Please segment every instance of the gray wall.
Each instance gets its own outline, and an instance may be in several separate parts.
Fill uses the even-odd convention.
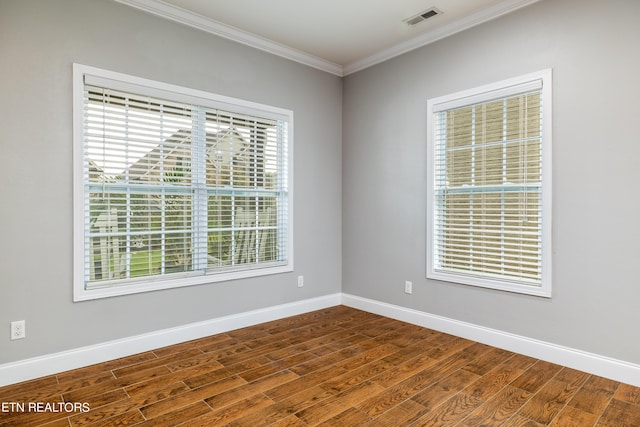
[[[640,145],[634,128],[640,114],[640,58],[638,54],[640,3],[636,0],[546,0],[343,79],[126,7],[109,0],[0,0],[0,364],[216,317],[342,291],[640,364],[636,314],[640,293],[636,269],[640,255],[640,224],[637,220]],[[76,62],[290,109],[295,112],[295,273],[76,303],[72,303],[72,188],[71,63]],[[425,280],[426,99],[549,67],[554,70],[553,225],[554,298],[547,299]],[[27,320],[27,340],[8,341],[8,323],[22,318]],[[403,294],[404,279],[414,281],[414,294]],[[296,288],[296,275],[305,274],[305,288]]]
[[[109,0],[0,0],[0,364],[241,312],[339,292],[341,284],[341,99],[342,83],[340,78],[137,10]],[[294,110],[294,191],[295,272],[278,275],[76,303],[72,299],[72,66],[75,62]],[[27,339],[9,342],[9,321],[26,319]],[[297,288],[296,275],[305,275],[305,287]]]
[[[343,292],[369,298],[640,364],[640,346],[638,327],[640,244],[639,200],[638,195],[640,146],[637,129],[640,116],[640,25],[640,2],[636,0],[546,0],[347,77],[343,85]],[[553,298],[547,299],[428,280],[425,276],[425,179],[429,168],[426,158],[426,101],[430,98],[551,67],[553,71]],[[404,280],[413,280],[413,295],[403,294]]]

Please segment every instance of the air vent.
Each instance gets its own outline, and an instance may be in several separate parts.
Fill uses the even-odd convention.
[[[411,26],[415,25],[429,18],[430,18],[443,13],[439,9],[432,7],[418,14],[404,20],[405,23]]]

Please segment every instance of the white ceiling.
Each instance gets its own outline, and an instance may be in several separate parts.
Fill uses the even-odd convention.
[[[539,0],[176,0],[115,0],[122,3],[303,63],[339,75],[346,75],[528,5]],[[442,13],[411,27],[402,21],[435,6]]]

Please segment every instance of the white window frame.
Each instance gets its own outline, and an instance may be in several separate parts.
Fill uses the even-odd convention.
[[[426,278],[431,279],[550,298],[552,293],[552,229],[551,186],[552,108],[552,72],[550,68],[540,71],[431,99],[427,103],[427,163],[428,167],[427,180],[427,241]],[[439,268],[436,252],[435,230],[436,214],[436,142],[435,115],[439,112],[472,105],[530,91],[537,86],[541,87],[540,99],[543,107],[541,115],[542,125],[542,153],[541,200],[542,206],[541,221],[541,252],[540,256],[541,274],[540,283],[533,284],[521,281],[454,272]]]
[[[290,272],[294,270],[293,231],[293,112],[289,110],[224,96],[203,91],[151,80],[80,64],[73,64],[73,117],[74,227],[74,301],[80,301],[166,289]],[[285,213],[287,217],[286,234],[286,260],[272,266],[266,265],[259,268],[234,269],[229,271],[215,270],[176,277],[152,276],[138,281],[95,287],[87,287],[85,257],[85,210],[84,137],[84,98],[85,82],[88,78],[93,84],[97,82],[107,87],[137,94],[161,97],[175,101],[196,103],[200,105],[241,114],[245,114],[284,121],[287,127],[286,181],[286,204]]]

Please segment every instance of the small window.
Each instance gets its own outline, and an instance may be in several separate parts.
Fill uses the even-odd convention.
[[[292,113],[289,111],[75,64],[74,70],[75,240],[75,301],[289,271],[293,270],[290,179],[291,161]]]
[[[547,70],[495,84],[428,100],[428,164],[431,168],[428,174],[427,278],[549,297],[551,291],[551,71]]]

